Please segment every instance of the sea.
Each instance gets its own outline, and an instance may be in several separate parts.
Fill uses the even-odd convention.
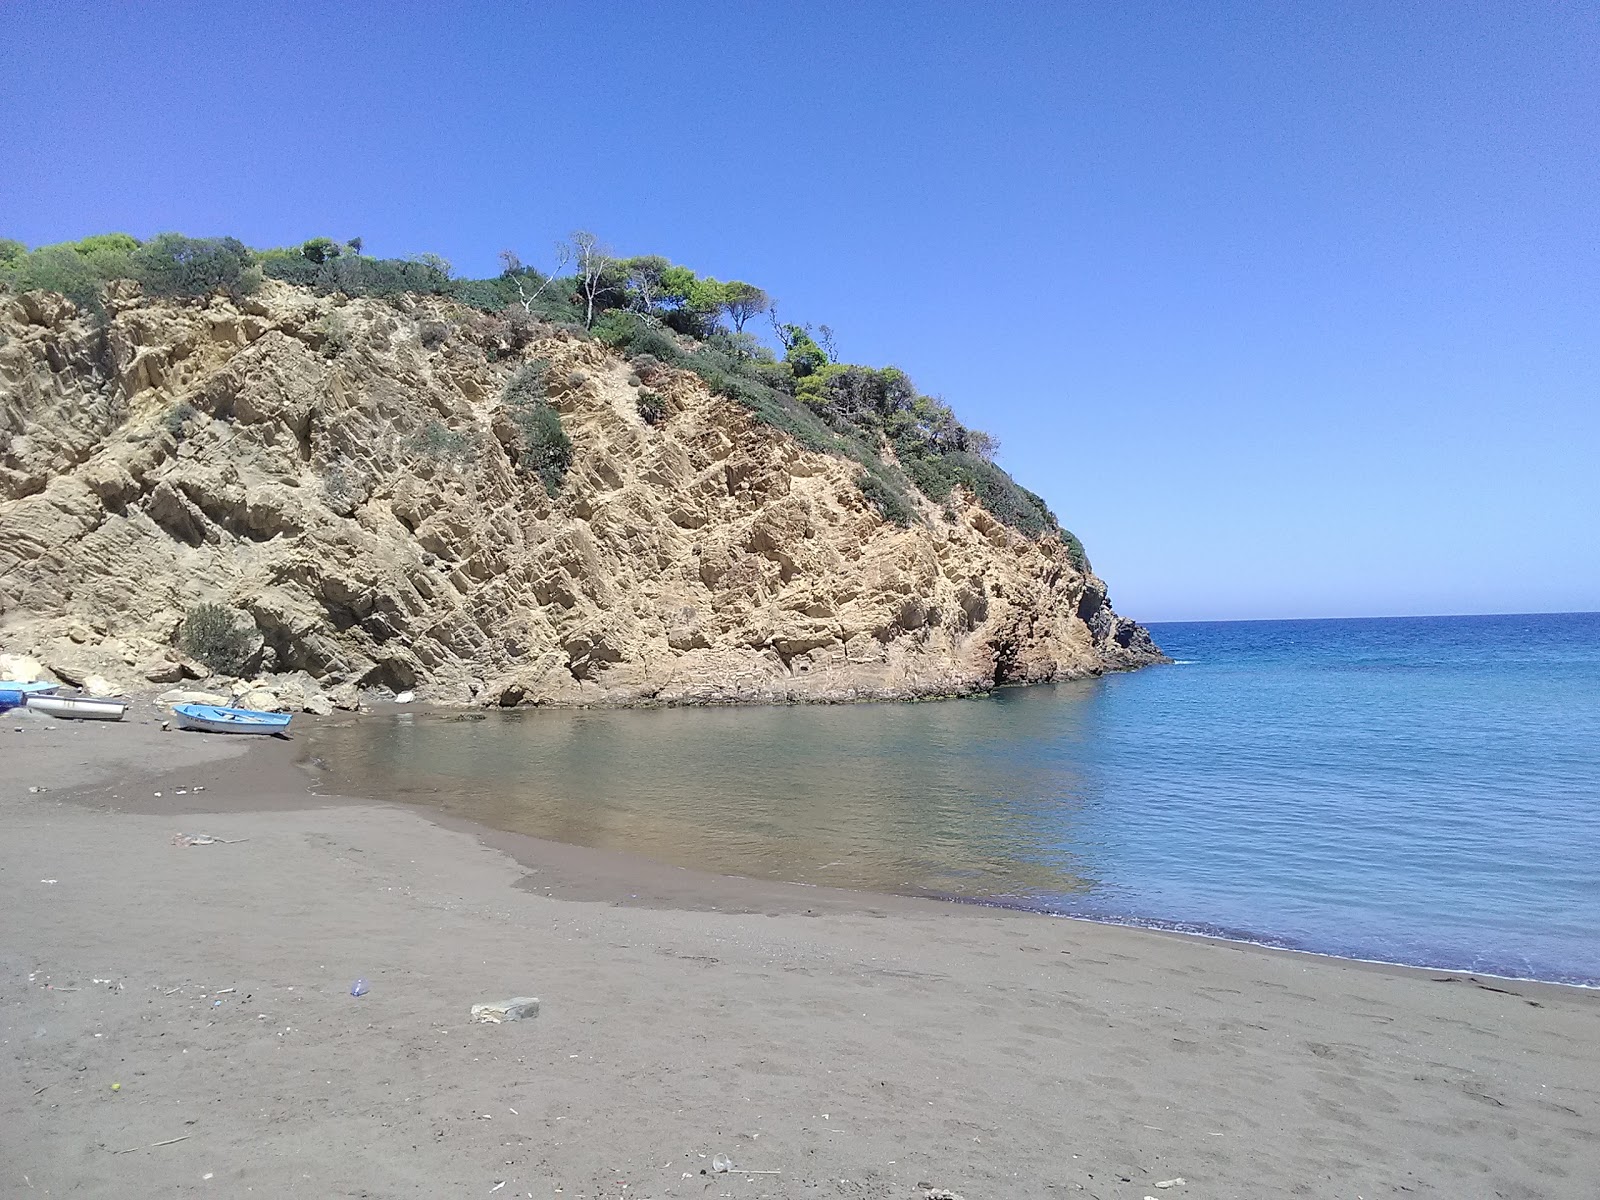
[[[1016,907],[1080,918],[1175,930],[1359,959],[1600,987],[1600,613],[1375,619],[1170,623],[1150,628],[1174,664],[1065,684],[1001,689],[986,697],[907,704],[491,713],[478,720],[418,711],[319,731],[311,752],[327,766],[324,790],[395,796],[500,828],[727,874]]]

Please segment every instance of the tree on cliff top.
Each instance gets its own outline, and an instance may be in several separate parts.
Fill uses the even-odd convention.
[[[734,281],[725,285],[722,307],[734,325],[735,331],[742,333],[747,322],[767,311],[772,305],[772,299],[762,288],[740,281]]]
[[[593,327],[596,305],[603,294],[614,287],[618,264],[616,259],[594,234],[588,231],[578,230],[570,235],[571,256],[576,268],[580,294],[585,304],[585,328]]]

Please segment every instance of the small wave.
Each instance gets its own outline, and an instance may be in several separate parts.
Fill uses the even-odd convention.
[[[1174,659],[1172,661],[1172,665],[1195,665],[1199,660],[1184,660]]]
[[[1054,918],[1184,935],[1318,957],[1421,970],[1475,974],[1508,981],[1552,984],[1600,991],[1600,977],[1561,971],[1535,973],[1530,966],[1482,961],[1467,962],[1447,953],[1430,954],[1419,950],[1414,957],[1370,957],[1353,948],[1349,950],[1316,949],[1290,939],[1201,922],[1147,918],[1137,916],[1056,908],[1031,897],[1011,896],[977,897],[930,893],[933,897],[955,903],[1024,911]]]

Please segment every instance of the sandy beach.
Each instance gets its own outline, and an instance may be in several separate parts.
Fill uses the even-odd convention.
[[[1380,967],[1026,914],[728,878],[440,822],[378,796],[332,800],[310,795],[295,743],[164,733],[148,708],[115,726],[5,714],[0,738],[0,1196],[611,1197],[921,1197],[932,1187],[967,1197],[1578,1197],[1594,1195],[1600,1175],[1600,993],[1445,972]],[[521,995],[541,998],[537,1020],[470,1024],[471,1005]],[[177,845],[177,833],[222,839]]]

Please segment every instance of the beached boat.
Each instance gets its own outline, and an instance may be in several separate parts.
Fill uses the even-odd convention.
[[[35,692],[26,695],[26,707],[61,719],[98,720],[121,720],[129,706],[125,701],[90,697],[66,696]]]
[[[209,732],[269,735],[285,731],[292,716],[286,713],[273,713],[200,704],[177,704],[172,707],[180,728]]]
[[[22,682],[6,681],[0,683],[0,710],[19,707],[25,704],[29,696],[50,694],[56,691],[59,685],[46,682]]]

